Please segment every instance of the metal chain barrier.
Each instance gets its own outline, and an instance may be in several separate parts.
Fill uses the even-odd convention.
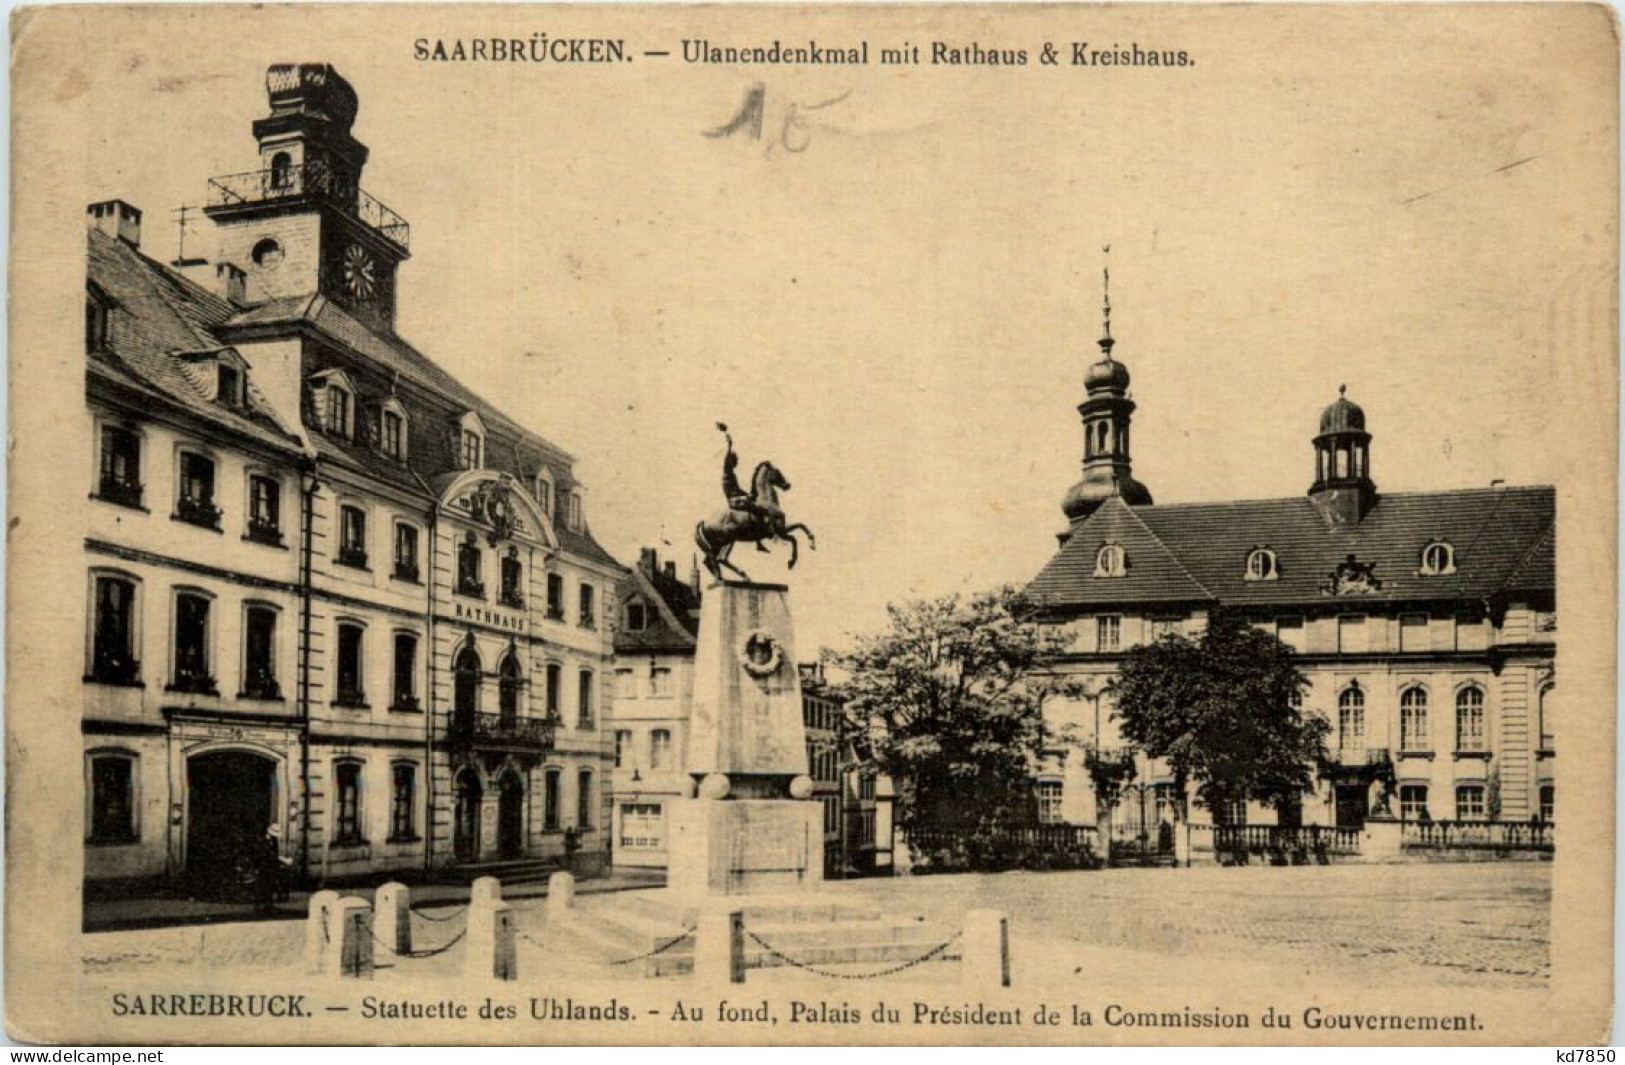
[[[785,954],[764,940],[753,931],[745,928],[744,933],[766,952],[786,964],[798,969],[829,978],[848,980],[868,980],[889,976],[918,966],[934,959],[943,953],[962,936],[963,932],[956,932],[945,941],[916,958],[886,969],[867,973],[848,973],[829,970],[800,961]]]
[[[443,922],[455,919],[464,914],[467,910],[469,906],[465,905],[455,911],[444,916],[432,916],[415,909],[409,911],[412,915],[431,922]]]
[[[451,940],[439,947],[419,950],[397,951],[378,937],[375,931],[371,933],[375,943],[386,952],[396,957],[414,959],[433,957],[449,950],[466,936],[467,930],[465,925]]]
[[[697,926],[687,929],[675,937],[658,945],[646,953],[627,958],[609,961],[606,964],[612,967],[626,965],[652,958],[672,949],[695,933]]]

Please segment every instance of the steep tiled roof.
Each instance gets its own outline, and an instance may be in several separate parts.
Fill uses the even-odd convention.
[[[1334,570],[1351,554],[1361,564],[1371,564],[1380,589],[1365,601],[1386,602],[1480,598],[1515,592],[1551,592],[1554,588],[1555,495],[1551,487],[1513,487],[1383,495],[1359,524],[1331,525],[1308,497],[1221,503],[1130,507],[1114,499],[1072,528],[1070,538],[1027,588],[1037,604],[1057,608],[1124,603],[1211,601],[1240,606],[1302,604],[1332,601],[1321,589]],[[1422,549],[1435,540],[1447,541],[1454,549],[1455,573],[1436,576],[1420,574]],[[1112,541],[1124,545],[1129,567],[1124,577],[1094,577],[1095,560],[1101,546]],[[1272,550],[1278,563],[1275,580],[1246,580],[1246,560],[1255,548]]]
[[[210,327],[234,314],[234,308],[121,240],[94,229],[88,229],[87,279],[108,301],[106,350],[89,355],[86,369],[90,378],[115,383],[184,409],[191,414],[279,449],[297,448],[297,440],[251,385],[245,410],[221,405],[192,375],[181,354],[214,351],[223,346]]]
[[[650,608],[644,629],[634,632],[622,624],[616,630],[615,647],[616,653],[659,652],[694,652],[698,630],[700,595],[691,585],[668,575],[658,568],[650,570],[641,565],[632,569],[620,583],[618,597],[624,622],[624,605],[634,596],[643,599]]]

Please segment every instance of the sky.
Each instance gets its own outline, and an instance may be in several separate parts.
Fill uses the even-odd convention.
[[[202,202],[208,177],[257,167],[249,123],[266,112],[263,72],[273,61],[328,61],[350,80],[362,100],[354,134],[372,149],[363,186],[412,223],[412,256],[400,273],[398,331],[512,416],[577,456],[591,530],[624,563],[647,544],[689,570],[694,523],[720,505],[721,420],[732,426],[745,468],[771,457],[793,482],[785,510],[819,537],[790,580],[801,658],[884,625],[887,603],[1028,581],[1056,548],[1062,494],[1079,476],[1082,372],[1098,355],[1102,267],[1109,257],[1116,354],[1132,371],[1134,473],[1161,503],[1301,495],[1309,486],[1317,416],[1343,383],[1366,411],[1380,490],[1574,483],[1598,459],[1549,445],[1554,420],[1611,416],[1612,365],[1593,356],[1612,320],[1614,44],[1600,9],[1478,8],[1470,21],[1440,9],[1149,8],[1029,10],[948,25],[944,12],[873,9],[860,29],[824,13],[664,11],[645,20],[594,10],[410,9],[384,24],[353,13],[246,8],[235,14],[156,9],[94,28],[62,88],[94,99],[85,202],[121,196],[146,211],[145,250],[165,260],[175,253],[174,207]],[[671,57],[608,67],[420,63],[413,40],[538,32],[628,37],[635,48],[675,48],[684,36],[740,45],[784,39],[954,40],[1033,49],[1043,39],[1187,48],[1198,62],[1188,69],[751,68],[685,65]],[[763,140],[712,136],[759,81],[766,99]],[[753,578],[784,579],[784,549],[738,552]]]

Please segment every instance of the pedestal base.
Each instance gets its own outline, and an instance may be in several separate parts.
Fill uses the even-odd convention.
[[[819,803],[806,800],[770,800],[766,799],[720,800],[698,798],[673,802],[668,817],[668,889],[678,897],[793,892],[817,887],[822,881],[822,809]]]

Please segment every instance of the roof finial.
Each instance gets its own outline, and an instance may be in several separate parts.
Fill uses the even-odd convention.
[[[1109,297],[1109,260],[1103,266],[1103,335],[1099,342],[1101,348],[1107,361],[1111,361],[1111,352],[1114,342],[1111,333],[1111,307]],[[1103,255],[1109,255],[1110,247],[1109,243],[1102,246]]]
[[[1346,384],[1340,384],[1339,389],[1339,394],[1340,398],[1346,396]]]

